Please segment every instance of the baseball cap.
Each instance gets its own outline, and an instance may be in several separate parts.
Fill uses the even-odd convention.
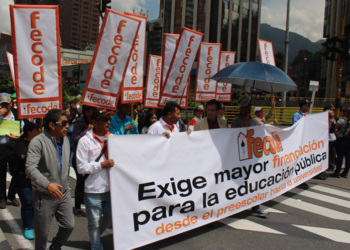
[[[106,117],[110,117],[114,115],[115,113],[111,111],[109,111],[105,109],[98,108],[94,110],[91,116],[91,120],[94,120]]]
[[[220,109],[225,109],[225,105],[222,103],[220,103]]]
[[[311,101],[305,100],[301,100],[299,103],[299,107],[301,107],[305,105],[311,106],[310,105],[313,103]]]
[[[245,107],[249,105],[251,105],[250,101],[246,99],[246,100],[241,101],[240,105],[239,106],[240,108]]]
[[[262,108],[260,107],[255,107],[254,109],[254,113],[255,112],[262,110]]]
[[[10,96],[9,96],[5,94],[4,94],[2,95],[1,95],[0,99],[0,103],[11,103],[11,99]]]

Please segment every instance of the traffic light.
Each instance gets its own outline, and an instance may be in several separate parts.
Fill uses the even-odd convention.
[[[339,42],[341,46],[337,48],[337,50],[336,52],[341,54],[343,59],[343,60],[349,58],[350,54],[350,34],[348,33],[347,33],[342,36],[338,37],[337,36],[337,41]]]
[[[102,5],[101,10],[103,14],[106,10],[106,8],[112,9],[111,8],[111,6],[107,6],[107,4],[111,3],[111,0],[102,0]]]
[[[327,38],[326,42],[322,43],[321,45],[325,47],[323,52],[322,55],[326,57],[326,61],[327,60],[335,61],[336,60],[337,38],[335,37],[331,38]]]

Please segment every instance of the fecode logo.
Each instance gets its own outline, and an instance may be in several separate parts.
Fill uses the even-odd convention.
[[[283,151],[282,143],[278,135],[274,134],[271,136],[267,136],[263,138],[258,137],[254,138],[254,129],[248,131],[246,136],[241,132],[238,137],[238,141],[239,155],[240,160],[252,159],[254,154],[255,158],[259,158],[264,155],[275,154],[279,152]]]
[[[20,106],[22,106],[22,113],[29,115],[41,114],[45,114],[51,109],[58,109],[58,101],[57,104],[51,103],[48,105],[40,105],[40,103],[32,104],[28,103],[24,103]]]
[[[212,68],[212,63],[213,57],[212,59],[211,53],[213,49],[214,48],[210,46],[209,48],[208,46],[208,52],[206,68],[205,73],[207,77],[205,78],[204,79],[204,88],[205,90],[209,90],[209,86],[212,70],[211,72]],[[213,99],[212,97],[211,99]]]
[[[268,50],[267,52],[267,48],[268,44],[266,43],[264,43],[264,47],[266,59],[266,63],[269,64],[270,64],[269,55]]]
[[[132,93],[128,91],[128,92],[125,93],[124,96],[125,99],[130,100],[141,99],[142,97],[141,91],[134,93]]]
[[[155,72],[156,71],[154,80],[154,84],[152,96],[155,98],[158,98],[159,92],[159,88],[161,73],[161,65],[162,59],[157,59],[156,68]]]
[[[230,100],[230,96],[226,95],[219,95],[221,96],[217,96],[217,100],[219,101],[223,101]]]
[[[139,40],[139,34],[137,34],[136,37],[135,42],[133,47],[133,51],[131,57],[132,61],[134,64],[135,65],[131,67],[131,71],[132,75],[133,75],[131,79],[131,83],[135,85],[136,83],[137,85],[137,68],[138,52]]]
[[[119,56],[119,52],[121,48],[121,45],[123,41],[123,36],[121,35],[120,34],[124,26],[125,28],[126,26],[127,21],[125,20],[121,20],[118,25],[117,34],[114,38],[115,47],[114,45],[111,50],[112,54],[108,58],[108,64],[112,66],[112,69],[109,69],[105,70],[104,74],[104,78],[106,78],[101,81],[100,87],[107,90],[110,85],[110,80],[112,80],[115,70],[115,65],[117,64],[118,60],[117,56]]]
[[[35,66],[40,66],[40,69],[39,71],[34,72],[33,77],[33,81],[38,83],[33,86],[33,90],[34,94],[39,95],[43,95],[45,91],[45,87],[42,83],[46,82],[45,81],[44,66],[41,66],[44,61],[42,55],[43,51],[39,49],[43,46],[43,45],[41,41],[42,33],[38,28],[37,30],[37,23],[36,21],[40,19],[40,15],[39,17],[40,12],[39,11],[35,11],[31,13],[30,18],[31,27],[32,31],[31,30],[30,37],[33,42],[34,42],[31,47],[31,49],[34,54],[32,57],[31,63]]]
[[[215,95],[213,94],[206,95],[198,94],[197,97],[198,100],[208,100],[215,99]]]
[[[156,108],[158,106],[158,102],[157,101],[153,101],[147,100],[146,102],[147,106],[151,106]]]
[[[179,86],[177,85],[181,85],[183,78],[185,72],[188,64],[187,60],[188,61],[192,51],[191,49],[191,45],[194,40],[195,36],[192,35],[189,40],[186,51],[185,52],[185,56],[183,59],[181,67],[179,69],[180,74],[181,72],[181,76],[177,77],[175,81],[175,85],[176,84],[172,89],[172,92],[176,94],[179,89]],[[191,65],[190,66],[191,68]]]
[[[100,95],[94,93],[88,92],[85,99],[88,102],[98,104],[111,107],[114,107],[115,103],[115,97],[111,97]]]

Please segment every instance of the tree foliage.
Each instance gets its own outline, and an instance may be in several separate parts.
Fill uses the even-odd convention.
[[[0,92],[5,92],[11,94],[15,93],[14,85],[11,77],[7,76],[9,75],[0,74]]]
[[[304,62],[305,58],[307,59],[307,62],[312,62],[321,61],[322,55],[321,57],[322,50],[315,52],[315,54],[307,50],[300,50],[298,53],[298,54],[294,59],[291,64],[293,67],[299,64],[300,63]]]
[[[283,65],[285,56],[284,53],[280,52],[278,52],[274,55],[275,59],[276,67],[281,68],[279,69],[283,70]]]

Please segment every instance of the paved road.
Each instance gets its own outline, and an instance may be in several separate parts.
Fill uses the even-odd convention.
[[[296,188],[275,199],[263,204],[263,207],[270,211],[269,217],[265,219],[250,216],[250,212],[246,211],[191,231],[139,248],[140,250],[159,249],[173,250],[178,249],[184,250],[191,249],[268,249],[338,249],[350,249],[350,190],[349,179],[341,178],[329,178],[325,181],[313,179],[308,182],[310,186],[307,190]],[[22,235],[23,233],[19,207],[8,206],[6,210],[0,210],[0,226],[12,249],[34,249],[32,241],[25,240]],[[76,218],[76,226],[69,240],[65,249],[89,249],[89,242],[87,230],[87,222],[85,217]],[[105,249],[113,249],[112,229],[107,229],[102,238]],[[57,224],[54,220],[49,239],[53,237],[57,231]],[[71,170],[71,183],[74,190],[75,178],[74,171]]]

